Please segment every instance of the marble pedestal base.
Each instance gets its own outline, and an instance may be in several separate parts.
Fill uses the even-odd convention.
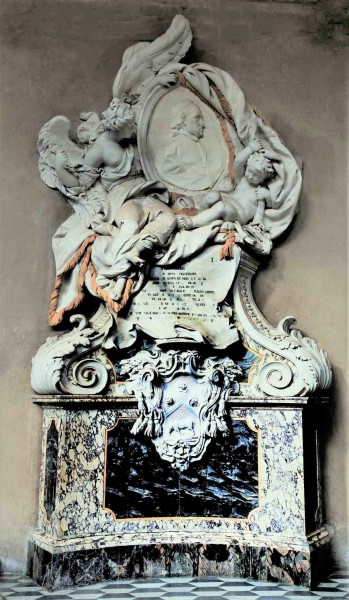
[[[132,398],[93,398],[51,397],[36,399],[44,409],[43,454],[41,475],[38,529],[33,534],[29,549],[28,572],[33,580],[49,589],[61,589],[121,578],[173,576],[222,576],[247,578],[313,587],[328,565],[329,536],[322,523],[320,467],[319,462],[319,403],[305,398],[271,399],[254,399],[239,397],[229,402],[227,422],[231,428],[231,438],[212,440],[203,458],[191,466],[187,473],[179,474],[158,456],[150,441],[136,439],[128,433],[136,414],[136,404]]]
[[[321,545],[311,544],[301,550],[297,549],[255,546],[246,543],[218,544],[193,543],[189,544],[160,544],[117,546],[104,546],[99,548],[64,552],[64,548],[56,548],[54,554],[48,550],[46,544],[30,543],[28,559],[28,573],[35,582],[50,590],[54,590],[94,584],[106,580],[167,577],[205,577],[209,576],[242,578],[273,582],[281,582],[313,588],[323,577],[329,564],[329,553],[328,534],[323,530],[317,534],[323,537]]]

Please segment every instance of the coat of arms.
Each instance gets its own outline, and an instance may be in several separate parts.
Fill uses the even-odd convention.
[[[123,372],[128,374],[133,384],[134,391],[139,403],[139,416],[132,429],[133,434],[142,433],[151,438],[159,455],[180,471],[187,469],[190,462],[199,460],[203,455],[209,443],[219,432],[223,435],[228,435],[229,430],[225,421],[227,398],[238,391],[237,381],[242,374],[242,369],[229,359],[213,357],[202,359],[199,352],[195,350],[181,352],[173,350],[166,352],[159,350],[151,352],[145,350],[139,353],[136,358],[123,361]]]

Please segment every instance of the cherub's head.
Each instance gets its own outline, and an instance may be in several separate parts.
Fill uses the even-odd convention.
[[[245,176],[249,183],[254,186],[257,186],[269,179],[273,177],[275,173],[272,163],[263,153],[259,152],[254,152],[248,159],[245,172]]]
[[[117,98],[114,98],[107,109],[107,110],[102,113],[102,123],[104,128],[109,131],[120,132],[123,138],[130,138],[135,132],[135,114],[134,110]]]
[[[177,130],[183,129],[192,135],[198,138],[202,138],[205,125],[201,109],[197,104],[190,100],[185,100],[176,111],[174,121],[173,119],[172,129]]]

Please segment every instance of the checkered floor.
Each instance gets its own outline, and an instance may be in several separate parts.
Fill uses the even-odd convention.
[[[349,573],[337,572],[311,592],[293,586],[235,579],[211,578],[165,578],[149,580],[110,581],[94,585],[62,591],[48,592],[34,583],[29,578],[19,575],[5,575],[0,578],[0,596],[1,600],[8,598],[35,600],[49,596],[56,600],[138,600],[142,599],[177,600],[237,600],[244,598],[270,600],[278,600],[282,598],[293,600],[321,599],[325,600],[334,598],[349,599]]]

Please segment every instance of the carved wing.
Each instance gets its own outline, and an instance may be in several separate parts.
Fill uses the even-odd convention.
[[[68,203],[79,216],[86,226],[90,226],[91,221],[96,214],[102,211],[107,198],[107,194],[98,180],[92,187],[87,190],[82,198],[78,197],[76,198],[68,197]]]
[[[83,150],[70,139],[71,123],[69,119],[63,116],[55,116],[40,129],[38,140],[39,166],[40,175],[43,182],[47,185],[52,188],[58,189],[66,195],[66,189],[58,177],[55,170],[55,158],[58,151],[64,151],[70,163],[74,163],[81,164],[83,157]]]
[[[63,116],[56,116],[44,125],[39,132],[38,144],[39,158],[39,169],[41,178],[44,183],[51,188],[60,190],[67,198],[68,202],[73,209],[88,226],[91,218],[101,210],[105,202],[106,194],[101,185],[98,181],[81,197],[69,192],[69,188],[65,187],[57,175],[55,168],[55,158],[58,151],[63,151],[67,157],[67,161],[71,164],[81,164],[84,156],[84,150],[72,141],[70,137],[71,123],[69,119]],[[84,113],[79,117],[84,121],[92,121],[92,125],[98,126],[99,118],[95,113]],[[82,127],[87,127],[87,124],[82,123],[79,137],[85,132]],[[91,123],[89,123],[87,128],[91,129]]]
[[[192,34],[189,22],[183,15],[176,15],[173,20],[171,25],[167,31],[153,42],[142,42],[128,48],[125,52],[123,56],[122,66],[118,72],[113,85],[113,97],[121,98],[135,94],[148,78],[155,75],[165,66],[171,63],[176,63],[181,60],[189,49],[192,39]]]

